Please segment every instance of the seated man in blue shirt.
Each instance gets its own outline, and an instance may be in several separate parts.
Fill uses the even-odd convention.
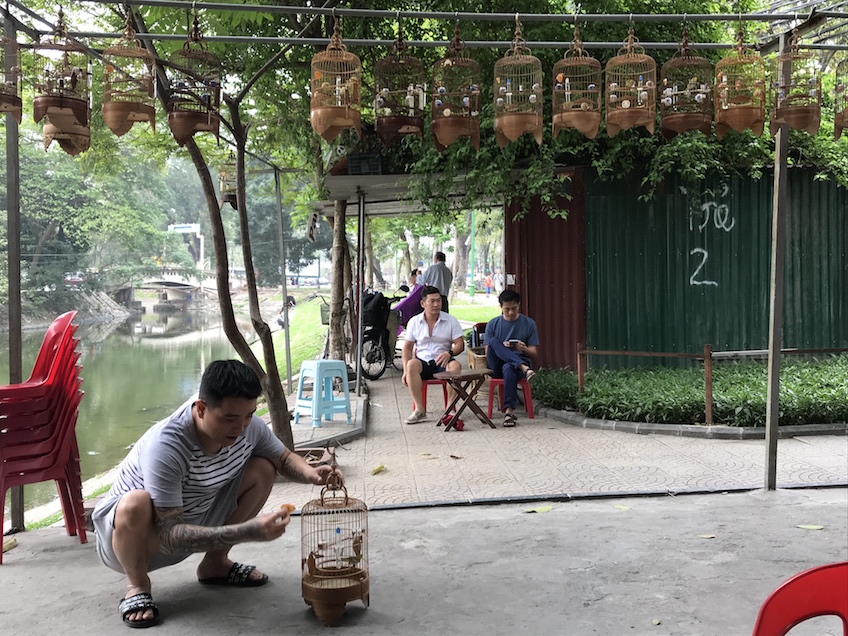
[[[537,357],[539,341],[535,321],[519,312],[520,294],[510,288],[500,294],[498,298],[502,314],[488,322],[485,334],[487,365],[493,372],[493,377],[504,379],[503,387],[504,427],[514,427],[517,421],[514,411],[517,400],[517,384],[520,378],[526,377],[529,382],[535,374],[531,367],[531,358]]]

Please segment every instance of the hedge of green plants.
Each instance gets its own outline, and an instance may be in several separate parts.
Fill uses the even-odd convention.
[[[586,373],[584,394],[578,392],[577,373],[562,369],[541,369],[534,380],[533,397],[551,408],[575,410],[593,418],[664,423],[705,423],[704,371],[702,366],[685,369],[661,367],[617,370],[592,370]],[[848,422],[848,356],[842,355],[816,360],[806,360],[784,357],[781,367],[780,406],[779,424],[784,425]],[[767,368],[765,362],[714,362],[713,369],[713,424],[744,427],[765,426],[767,386]]]

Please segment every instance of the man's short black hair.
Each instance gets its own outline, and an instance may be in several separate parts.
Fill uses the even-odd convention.
[[[418,274],[419,273],[417,267],[416,269],[412,269],[412,270],[410,273],[411,276],[417,276]]]
[[[434,286],[430,285],[426,285],[421,288],[420,297],[422,301],[428,296],[434,294],[441,296],[439,289]]]
[[[231,397],[235,398],[256,399],[261,395],[262,389],[259,378],[251,368],[239,360],[218,360],[210,363],[205,370],[202,377],[199,390],[199,399],[203,400],[209,408],[216,408],[220,406],[225,398]]]
[[[521,297],[519,293],[514,290],[510,289],[505,289],[498,297],[498,301],[501,306],[506,302],[514,302],[519,303]]]
[[[445,262],[446,258],[446,256],[444,252],[438,251],[435,254],[435,259],[436,261]]]

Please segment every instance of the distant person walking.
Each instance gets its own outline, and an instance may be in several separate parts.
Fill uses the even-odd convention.
[[[453,275],[450,269],[445,265],[446,256],[442,251],[436,251],[433,264],[418,277],[418,283],[423,286],[432,286],[438,289],[442,299],[441,311],[449,314],[448,295],[453,279]]]

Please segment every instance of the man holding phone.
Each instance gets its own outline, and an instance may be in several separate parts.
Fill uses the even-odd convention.
[[[508,288],[497,297],[501,308],[501,315],[489,321],[486,328],[485,337],[487,367],[493,371],[493,377],[503,378],[504,427],[513,427],[518,422],[514,412],[517,401],[517,385],[520,378],[525,377],[529,382],[535,374],[531,367],[531,359],[537,357],[539,341],[535,321],[519,312],[520,293]]]

